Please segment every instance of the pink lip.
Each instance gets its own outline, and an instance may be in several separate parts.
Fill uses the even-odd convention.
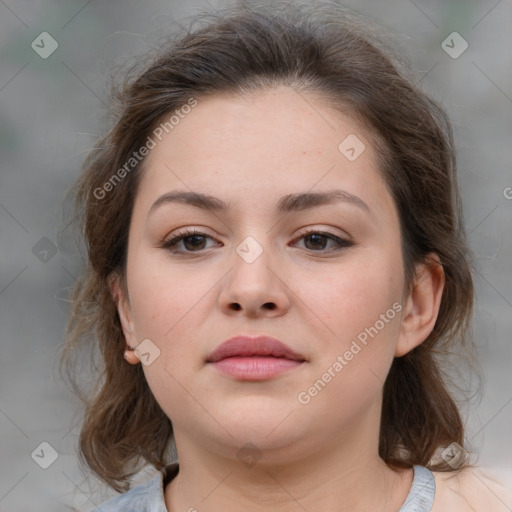
[[[261,380],[272,377],[302,365],[305,361],[304,356],[295,352],[289,347],[275,338],[261,336],[253,338],[245,336],[236,336],[225,341],[208,356],[207,362],[212,363],[215,368],[222,372],[240,380]]]

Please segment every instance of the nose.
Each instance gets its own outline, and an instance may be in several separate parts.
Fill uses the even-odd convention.
[[[221,289],[218,300],[221,310],[226,314],[232,316],[240,315],[252,318],[265,317],[273,317],[283,315],[289,309],[291,292],[286,283],[286,277],[275,264],[275,258],[272,258],[270,249],[265,249],[254,261],[246,260],[236,252],[233,258],[233,267],[222,282]]]

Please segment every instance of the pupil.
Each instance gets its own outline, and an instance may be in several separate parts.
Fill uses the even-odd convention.
[[[189,237],[188,237],[187,241],[189,242],[191,246],[196,247],[205,241],[201,240],[204,238],[200,235],[193,235]],[[192,243],[191,241],[192,239]]]
[[[325,245],[325,240],[323,244],[322,245],[322,241],[323,235],[314,234],[309,236],[310,241],[313,241],[312,245],[315,247],[317,247]]]

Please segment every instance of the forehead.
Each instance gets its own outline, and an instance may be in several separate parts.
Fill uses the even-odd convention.
[[[147,210],[158,196],[174,189],[213,193],[238,207],[264,203],[288,193],[321,190],[341,186],[350,193],[360,196],[367,202],[377,203],[380,208],[392,208],[391,200],[378,167],[378,159],[371,135],[352,119],[329,107],[313,95],[284,86],[274,89],[259,91],[243,97],[214,96],[202,100],[170,130],[162,135],[146,159],[136,204]]]

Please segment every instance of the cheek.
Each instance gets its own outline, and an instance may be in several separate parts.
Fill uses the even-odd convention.
[[[324,329],[330,333],[330,338],[337,337],[344,339],[354,336],[363,329],[372,325],[390,308],[394,302],[401,300],[401,295],[403,275],[400,260],[391,258],[387,259],[383,258],[358,257],[348,263],[333,270],[328,268],[323,276],[302,274],[301,285],[296,289],[296,293],[311,312],[324,321]]]
[[[204,365],[205,347],[199,344],[214,332],[209,328],[205,336],[204,328],[208,323],[215,307],[214,300],[222,273],[206,268],[201,269],[170,264],[162,254],[149,256],[147,252],[140,256],[129,274],[128,284],[132,301],[132,309],[138,340],[149,338],[158,348],[161,356],[151,365],[143,368],[150,387],[158,394],[160,390],[173,396],[179,396],[183,390],[177,383],[188,382]]]
[[[193,314],[195,308],[200,307],[201,299],[207,299],[207,294],[212,285],[204,274],[184,269],[165,261],[165,257],[156,258],[141,254],[136,263],[128,271],[128,282],[135,324],[139,336],[152,336],[161,341],[173,336],[174,331],[183,325],[191,322],[181,322]]]
[[[136,268],[132,268],[128,285],[132,299],[132,309],[138,340],[148,338],[158,347],[160,356],[150,365],[143,367],[146,379],[157,400],[169,416],[179,414],[180,407],[190,399],[182,386],[190,382],[190,376],[200,370],[203,364],[198,347],[195,343],[194,334],[199,328],[201,312],[209,299],[208,292],[212,287],[212,283],[204,275],[200,276],[196,273],[177,270],[164,262],[148,259],[144,261],[141,257]]]
[[[323,320],[321,327],[325,336],[319,335],[313,342],[319,347],[316,352],[317,362],[314,367],[312,383],[320,379],[319,388],[328,380],[330,391],[323,396],[327,399],[331,392],[333,399],[342,395],[348,399],[360,401],[375,395],[383,384],[394,356],[395,349],[400,330],[401,308],[401,295],[403,275],[400,257],[385,257],[382,253],[377,257],[362,257],[331,274],[330,278],[318,287],[311,284],[305,286],[302,298],[316,315]],[[312,281],[304,279],[305,284]]]
[[[316,357],[308,378],[300,389],[295,398],[312,420],[324,414],[327,407],[337,420],[331,424],[338,425],[350,418],[355,418],[365,414],[380,397],[382,389],[391,365],[400,329],[400,314],[402,307],[398,285],[390,286],[389,280],[381,267],[372,271],[367,270],[359,275],[348,272],[342,273],[323,290],[310,289],[310,295],[316,303],[316,313],[323,318],[329,329],[325,329],[326,337],[320,335],[311,342],[317,344]]]

